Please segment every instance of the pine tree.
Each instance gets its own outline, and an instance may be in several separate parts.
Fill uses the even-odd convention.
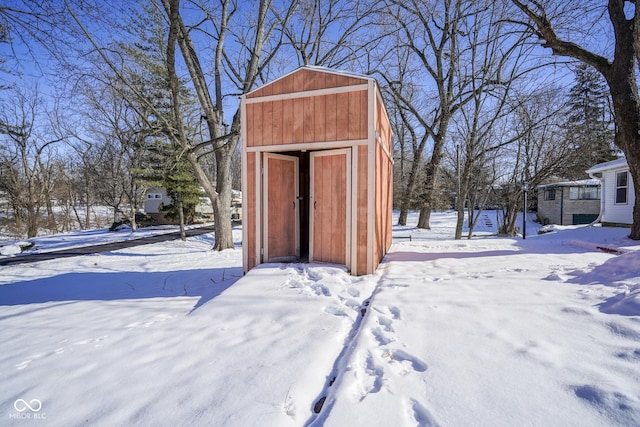
[[[566,129],[569,142],[573,147],[574,156],[568,162],[569,166],[566,173],[568,179],[586,178],[586,170],[593,165],[615,159],[616,155],[613,143],[614,137],[613,120],[611,112],[609,92],[606,83],[601,74],[588,65],[581,63],[575,69],[575,83],[569,91],[566,107],[567,115]]]
[[[163,208],[166,217],[170,219],[179,219],[182,240],[185,238],[184,224],[193,221],[195,214],[195,206],[200,202],[201,190],[197,183],[193,169],[180,148],[173,144],[169,133],[174,131],[162,123],[177,123],[172,106],[172,98],[167,69],[165,65],[166,43],[166,26],[158,10],[150,6],[145,6],[141,14],[133,16],[131,28],[139,29],[144,28],[142,32],[133,34],[139,41],[129,45],[121,46],[131,60],[130,68],[132,75],[132,81],[136,81],[140,86],[140,92],[148,95],[140,104],[138,111],[144,116],[151,132],[147,138],[146,169],[131,171],[148,187],[164,187],[174,203]],[[193,94],[186,88],[186,84],[181,80],[182,103],[187,106],[195,104]],[[187,134],[195,129],[186,129]],[[158,113],[165,117],[161,121]],[[144,107],[148,104],[154,108]]]
[[[200,202],[203,193],[197,181],[193,170],[189,162],[186,159],[182,158],[176,161],[175,166],[165,177],[164,181],[167,191],[167,193],[174,203],[163,207],[166,217],[172,219],[179,219],[181,235],[182,240],[186,239],[184,226],[194,220],[196,212],[196,207]]]

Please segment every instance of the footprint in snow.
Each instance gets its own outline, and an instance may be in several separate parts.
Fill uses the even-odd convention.
[[[378,346],[383,346],[393,342],[393,339],[386,337],[384,333],[380,327],[377,327],[370,330],[371,335],[372,335],[376,342]]]
[[[355,288],[348,288],[347,291],[347,293],[351,296],[355,298],[360,296],[360,291]]]
[[[428,368],[427,364],[416,357],[403,350],[388,350],[383,353],[382,357],[388,359],[391,364],[393,370],[398,374],[402,376],[409,374],[412,370],[418,372],[425,372]]]
[[[417,423],[418,426],[423,427],[434,427],[438,426],[438,424],[428,410],[420,403],[414,399],[410,399],[406,403],[407,411],[413,422]]]
[[[323,310],[325,313],[336,316],[347,316],[346,312],[343,310],[338,308],[332,307],[325,307]]]
[[[385,332],[394,332],[394,330],[392,326],[392,321],[386,317],[380,316],[377,319],[378,324],[383,328]]]

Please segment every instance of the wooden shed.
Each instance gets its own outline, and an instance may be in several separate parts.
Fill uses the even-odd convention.
[[[374,78],[315,67],[302,67],[243,96],[241,100],[243,184],[243,264],[245,272],[262,263],[296,261],[323,262],[345,265],[352,275],[372,274],[391,245],[392,207],[392,133],[388,116]]]

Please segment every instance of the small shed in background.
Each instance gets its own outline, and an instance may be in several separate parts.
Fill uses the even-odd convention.
[[[241,100],[243,180],[243,264],[245,272],[261,263],[291,261],[325,262],[345,265],[352,275],[372,274],[391,245],[392,209],[392,133],[388,117],[375,79],[318,67],[303,67],[243,96]]]

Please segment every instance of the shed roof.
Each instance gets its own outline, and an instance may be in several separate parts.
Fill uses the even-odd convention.
[[[351,72],[331,69],[329,68],[317,66],[310,66],[306,65],[298,68],[272,81],[249,92],[245,96],[250,98],[268,93],[270,87],[276,85],[280,82],[288,80],[293,75],[297,73],[303,73],[307,72],[329,74],[344,78],[342,79],[337,79],[334,83],[337,87],[358,84],[363,84],[372,81],[377,81],[372,77],[358,74]],[[307,89],[318,89],[318,87],[310,87]]]

